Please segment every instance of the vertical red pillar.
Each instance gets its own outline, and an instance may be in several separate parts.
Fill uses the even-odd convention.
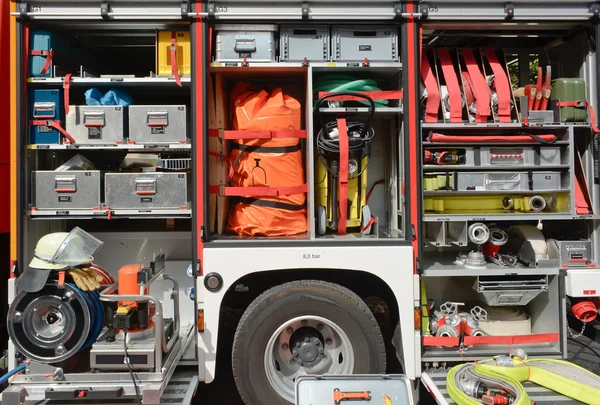
[[[193,151],[192,155],[193,159],[194,176],[193,229],[195,242],[194,251],[197,262],[198,275],[203,275],[203,252],[204,244],[202,236],[204,231],[205,215],[204,200],[206,164],[204,157],[206,147],[207,121],[204,113],[207,94],[205,90],[205,84],[210,56],[206,56],[208,42],[206,24],[201,17],[194,22],[192,44],[193,48],[192,99],[194,125]],[[200,3],[195,3],[195,12],[202,12],[204,6]]]

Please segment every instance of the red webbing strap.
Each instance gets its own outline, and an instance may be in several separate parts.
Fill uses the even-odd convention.
[[[356,92],[367,96],[374,100],[401,100],[403,97],[403,90],[383,90],[381,91]],[[341,95],[334,97],[328,98],[329,101],[365,101],[365,99],[360,97],[347,95]],[[318,95],[319,98],[334,93],[330,92],[319,92]]]
[[[515,336],[464,336],[464,346],[491,345],[517,345],[556,342],[559,341],[559,333],[550,333],[546,334],[519,335]],[[426,336],[423,339],[423,346],[437,346],[458,347],[459,345],[460,337],[448,337]]]
[[[51,49],[49,50],[34,50],[30,51],[30,55],[35,56],[41,56],[46,57],[46,60],[40,72],[41,75],[44,75],[50,68],[52,61],[53,54],[53,50]]]
[[[29,120],[29,125],[38,126],[50,126],[55,129],[56,129],[71,143],[76,143],[75,139],[63,129],[60,125],[60,121],[56,120],[31,120],[30,122]]]
[[[373,224],[378,223],[378,218],[372,215],[368,223],[361,229],[361,233],[365,233]]]
[[[177,65],[177,57],[176,52],[177,46],[176,31],[172,31],[171,34],[171,41],[170,52],[171,60],[172,74],[174,77],[176,82],[179,87],[182,87]]]
[[[305,139],[307,136],[307,130],[229,130],[209,129],[209,137],[215,137],[230,140],[257,139],[289,138]]]
[[[218,186],[209,186],[209,194],[216,194],[223,197],[245,197],[249,196],[260,197],[276,197],[282,195],[289,195],[307,193],[308,191],[308,184],[304,184],[299,186],[279,187],[252,187]]]
[[[232,163],[231,162],[228,156],[223,155],[225,154],[213,152],[209,152],[209,156],[215,157],[220,159],[222,161],[226,162],[228,165],[228,171],[227,180],[231,180],[233,177],[234,172]]]
[[[540,108],[542,95],[543,87],[542,80],[543,80],[542,76],[543,74],[542,67],[538,67],[538,75],[536,85],[536,98],[534,104],[533,110],[539,110]]]
[[[440,49],[438,52],[444,77],[449,94],[450,102],[450,122],[462,122],[462,97],[458,78],[450,54],[449,50]]]
[[[543,93],[540,108],[540,110],[546,110],[548,106],[551,95],[551,66],[546,67],[546,75],[545,82],[543,86]]]
[[[494,76],[496,93],[498,97],[498,117],[499,121],[504,123],[511,122],[511,86],[507,74],[497,56],[494,50],[487,49],[489,50],[484,50],[493,72]]]
[[[431,133],[427,139],[429,142],[436,143],[489,143],[493,142],[502,143],[506,142],[508,143],[512,142],[519,143],[551,143],[556,141],[556,136],[551,134],[537,135],[485,135],[479,136],[457,135],[447,135],[435,133]]]
[[[339,166],[339,187],[340,191],[339,196],[339,208],[338,231],[338,235],[345,235],[347,226],[348,192],[348,184],[349,152],[349,141],[347,129],[347,122],[345,118],[338,118],[337,123],[339,134],[340,161]]]
[[[366,196],[366,202],[367,204],[374,190],[377,185],[381,185],[385,183],[385,181],[384,179],[380,179],[373,184],[369,190]]]
[[[557,107],[572,107],[587,108],[589,111],[588,115],[589,115],[590,122],[593,130],[596,136],[600,133],[600,129],[598,129],[596,117],[594,109],[592,105],[587,101],[572,101],[568,102],[556,102]]]
[[[421,76],[425,85],[427,92],[426,113],[425,122],[437,122],[441,102],[440,91],[438,87],[437,81],[434,75],[430,64],[429,59],[425,53],[423,53],[421,63]]]
[[[64,103],[65,117],[69,112],[69,105],[70,85],[70,80],[72,76],[72,74],[66,74],[64,78],[64,82],[63,86],[64,92],[63,99],[64,97]]]
[[[472,50],[466,48],[462,53],[468,73],[472,81],[475,99],[477,103],[476,118],[476,122],[487,122],[488,118],[491,114],[491,109],[490,105],[491,101],[491,95],[485,77],[480,69]]]

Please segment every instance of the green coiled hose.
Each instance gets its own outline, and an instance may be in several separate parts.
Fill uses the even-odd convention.
[[[313,84],[313,88],[315,92],[362,92],[381,91],[375,80],[369,79],[360,79],[350,75],[332,74],[323,76],[315,80]],[[387,106],[390,102],[387,100],[375,100],[375,104],[379,106]],[[370,105],[367,101],[362,100],[357,102],[366,105]]]

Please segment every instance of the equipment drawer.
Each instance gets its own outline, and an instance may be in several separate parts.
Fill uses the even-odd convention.
[[[32,200],[31,203],[32,209],[39,210],[51,210],[98,209],[101,204],[101,175],[100,171],[79,171],[73,170],[71,171],[33,171],[31,179]]]
[[[133,105],[129,107],[129,143],[149,143],[153,144],[168,143],[187,143],[187,110],[185,105]]]
[[[188,178],[187,173],[175,172],[176,173],[149,172],[145,173],[106,173],[105,178],[105,204],[111,209],[181,209],[186,208],[188,201]]]
[[[330,61],[330,39],[328,26],[281,26],[280,37],[280,61],[285,62],[303,62],[305,59],[310,62],[321,61]]]
[[[275,40],[275,34],[277,31],[277,25],[232,25],[223,24],[215,26],[216,36],[215,62],[243,62],[245,58],[247,62],[272,62],[276,60],[276,52],[277,44]]]
[[[66,116],[66,130],[75,140],[79,144],[107,144],[122,143],[124,136],[124,119],[125,113],[122,106],[69,106],[69,112]]]
[[[366,57],[369,61],[390,62],[399,60],[398,32],[396,27],[390,26],[384,26],[380,27],[370,26],[357,27],[353,26],[333,26],[332,31],[332,52],[334,61],[364,61]]]
[[[456,191],[540,191],[557,190],[561,189],[561,172],[533,172],[529,173],[519,172],[462,172],[456,174]]]

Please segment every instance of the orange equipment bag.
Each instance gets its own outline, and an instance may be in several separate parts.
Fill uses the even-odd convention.
[[[288,188],[300,187],[305,184],[304,163],[301,141],[296,137],[274,137],[270,139],[234,139],[231,143],[230,161],[233,168],[233,187],[270,187],[281,190]],[[231,209],[227,230],[243,236],[287,236],[305,233],[307,228],[306,196],[304,192],[290,194],[283,191],[274,196],[244,196]],[[301,130],[301,105],[297,100],[283,93],[279,87],[270,94],[263,90],[256,90],[250,83],[239,82],[231,93],[231,104],[234,130]]]

